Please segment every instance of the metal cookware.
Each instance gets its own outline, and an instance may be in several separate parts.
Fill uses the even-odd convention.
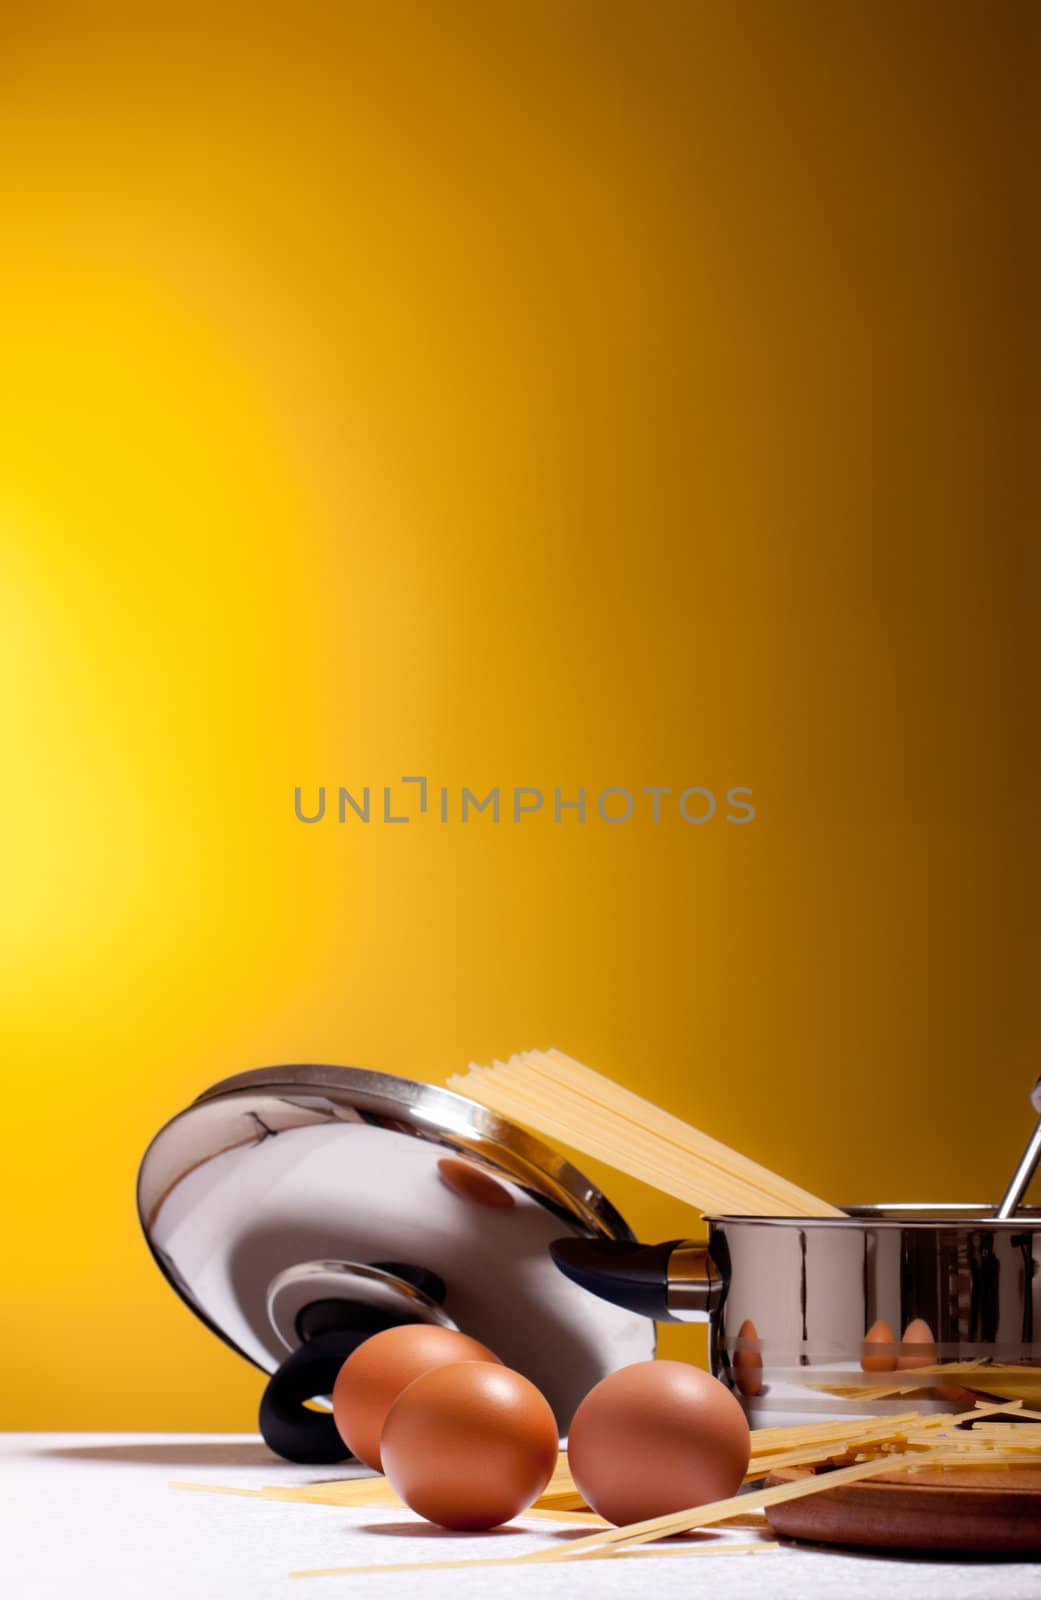
[[[340,1362],[364,1338],[384,1327],[411,1321],[437,1322],[471,1334],[536,1383],[550,1401],[562,1432],[590,1387],[614,1369],[654,1354],[654,1325],[631,1311],[592,1298],[556,1271],[547,1246],[560,1237],[633,1242],[626,1223],[595,1185],[546,1146],[493,1113],[452,1092],[397,1077],[346,1067],[295,1065],[263,1068],[218,1082],[160,1130],[144,1155],[138,1178],[138,1209],[145,1237],[162,1272],[191,1310],[231,1347],[272,1377],[261,1404],[261,1430],[272,1447],[295,1460],[332,1461],[347,1455],[329,1415],[306,1407],[307,1399],[327,1395]]]
[[[662,1321],[708,1321],[711,1370],[738,1394],[753,1427],[852,1415],[885,1415],[908,1410],[960,1410],[980,1399],[1022,1399],[1027,1406],[1041,1406],[1041,1211],[1029,1208],[1010,1219],[995,1219],[992,1207],[943,1205],[889,1206],[850,1207],[838,1218],[713,1217],[706,1245],[687,1240],[635,1248],[623,1241],[562,1239],[550,1247],[557,1264],[570,1279],[613,1303]],[[865,1336],[881,1320],[894,1334],[865,1348]],[[903,1333],[920,1318],[919,1343],[903,1343]]]

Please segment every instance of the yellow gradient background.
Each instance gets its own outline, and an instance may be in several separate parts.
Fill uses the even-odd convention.
[[[1035,17],[1030,4],[349,4],[199,9],[44,4],[5,6],[0,26],[0,686],[2,697],[3,1426],[252,1428],[261,1379],[191,1318],[151,1265],[133,1213],[135,1165],[156,1127],[219,1075],[283,1059],[349,1062],[430,1080],[527,1046],[557,1044],[833,1200],[997,1198],[1032,1122],[1026,1095],[1041,1065],[1036,454]],[[566,823],[302,827],[293,820],[293,787],[384,785],[409,772],[458,786],[750,785],[759,812],[753,826]],[[683,1208],[586,1162],[649,1237],[693,1228]],[[698,1356],[696,1335],[669,1333],[664,1349]]]

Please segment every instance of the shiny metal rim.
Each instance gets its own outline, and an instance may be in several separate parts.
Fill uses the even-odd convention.
[[[844,1215],[839,1217],[763,1216],[722,1214],[704,1217],[707,1223],[729,1226],[751,1225],[775,1228],[818,1229],[861,1229],[865,1226],[884,1229],[917,1229],[928,1230],[946,1226],[981,1227],[998,1231],[1022,1228],[1023,1224],[1041,1220],[1041,1207],[1023,1207],[1011,1218],[998,1220],[991,1205],[944,1203],[910,1203],[843,1207]]]
[[[221,1080],[198,1095],[180,1117],[190,1117],[194,1106],[256,1092],[315,1095],[364,1116],[375,1125],[410,1123],[410,1131],[457,1151],[467,1150],[500,1168],[505,1176],[523,1185],[527,1179],[534,1190],[595,1231],[617,1239],[634,1239],[631,1229],[601,1191],[552,1148],[499,1115],[447,1089],[361,1068],[307,1063],[294,1063],[253,1069]],[[175,1117],[155,1137],[154,1144],[179,1117]]]

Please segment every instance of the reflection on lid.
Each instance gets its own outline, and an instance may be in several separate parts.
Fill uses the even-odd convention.
[[[462,1199],[494,1209],[505,1210],[514,1206],[514,1197],[506,1187],[484,1170],[457,1158],[446,1157],[439,1160],[437,1164],[438,1175],[446,1187]]]

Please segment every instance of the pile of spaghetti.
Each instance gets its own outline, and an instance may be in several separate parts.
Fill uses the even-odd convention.
[[[615,1167],[707,1215],[839,1217],[844,1214],[836,1207],[560,1051],[525,1051],[488,1067],[472,1064],[466,1074],[449,1077],[447,1086],[503,1116]]]

